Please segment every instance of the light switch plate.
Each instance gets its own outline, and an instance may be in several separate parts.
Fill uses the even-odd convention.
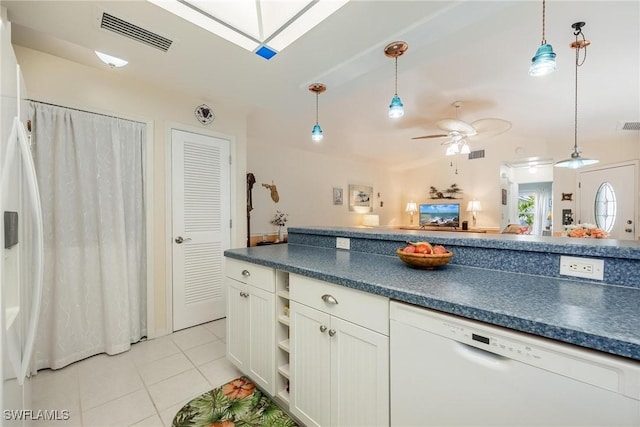
[[[350,250],[350,240],[349,238],[337,237],[336,240],[336,248]]]
[[[560,261],[560,274],[569,276],[593,279],[602,281],[604,278],[604,260],[600,259],[585,258],[579,257],[561,256]]]

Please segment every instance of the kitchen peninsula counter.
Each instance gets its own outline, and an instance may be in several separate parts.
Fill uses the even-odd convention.
[[[383,238],[376,239],[376,232],[345,229],[329,232],[316,229],[289,229],[290,243],[286,245],[226,250],[226,256],[337,284],[424,307],[624,357],[640,361],[640,287],[540,275],[452,263],[437,270],[419,270],[408,267],[392,252],[387,255],[373,249],[377,243],[397,249],[406,235],[382,232]],[[532,240],[516,240],[510,239],[494,242],[472,239],[465,243],[435,231],[439,237],[428,235],[423,240],[444,244],[453,251],[455,261],[458,251],[464,254],[463,243],[491,252],[492,246],[505,246],[517,251],[519,246]],[[369,242],[369,251],[342,250],[310,244],[304,240],[311,235],[320,235],[331,234],[335,245],[335,236],[347,236]],[[640,252],[634,244],[621,244],[607,253],[627,256],[626,262],[632,262],[630,274],[637,276],[640,260],[627,258]],[[599,253],[586,251],[582,246],[569,254]],[[539,245],[558,243],[542,240]],[[626,281],[624,273],[619,281]],[[575,243],[567,242],[569,248]],[[597,245],[609,246],[606,242]],[[505,253],[507,263],[510,257]]]

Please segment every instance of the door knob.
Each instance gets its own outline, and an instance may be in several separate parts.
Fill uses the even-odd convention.
[[[186,238],[186,239],[181,236],[179,236],[175,238],[175,242],[178,244],[182,244],[183,242],[187,242],[193,240],[190,238]]]
[[[326,332],[327,328],[327,326],[323,325],[321,325],[319,329],[321,330],[319,331],[323,333]]]
[[[333,329],[330,329],[328,333],[329,335],[329,336],[333,337],[336,333],[337,332]]]

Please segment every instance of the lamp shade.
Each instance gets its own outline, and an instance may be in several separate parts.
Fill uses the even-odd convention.
[[[468,202],[467,209],[468,212],[478,212],[482,211],[482,209],[480,201],[476,200],[473,200]]]
[[[379,216],[374,214],[369,214],[371,215],[364,215],[363,221],[363,225],[366,226],[372,227],[379,226]]]
[[[414,214],[418,211],[416,203],[411,201],[412,202],[407,203],[406,208],[406,210],[405,210],[407,213]]]
[[[529,71],[530,76],[542,76],[552,73],[556,68],[556,63],[555,59],[556,55],[553,51],[552,46],[548,44],[544,43],[538,48],[536,53],[534,57],[532,58],[532,62]]]
[[[313,126],[312,133],[312,140],[317,142],[322,140],[323,138],[323,133],[322,129],[318,123],[317,123]]]
[[[388,114],[390,118],[399,118],[403,116],[404,114],[404,110],[402,102],[399,96],[396,93],[392,99],[391,103],[389,107],[389,111]]]

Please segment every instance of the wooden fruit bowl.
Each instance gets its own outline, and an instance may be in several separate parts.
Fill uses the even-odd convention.
[[[395,251],[400,259],[411,267],[422,269],[433,269],[445,265],[450,262],[453,255],[451,251],[444,254],[429,254],[409,253],[405,253],[402,248]]]

